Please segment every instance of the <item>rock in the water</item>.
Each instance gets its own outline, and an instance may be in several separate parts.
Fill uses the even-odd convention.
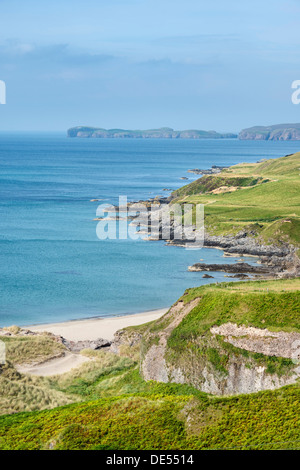
[[[263,266],[259,265],[255,266],[245,263],[240,262],[233,264],[214,264],[196,263],[188,268],[190,272],[191,271],[210,271],[219,272],[221,271],[231,273],[268,273],[272,270],[271,267]]]

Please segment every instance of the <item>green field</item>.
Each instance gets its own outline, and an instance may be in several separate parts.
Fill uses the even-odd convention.
[[[204,176],[172,193],[173,202],[186,203],[201,203],[205,205],[205,224],[210,234],[218,235],[235,234],[241,231],[247,232],[262,242],[279,244],[286,242],[300,247],[300,152],[290,156],[270,160],[254,164],[241,164],[229,168],[216,175]],[[219,189],[219,194],[215,191]]]

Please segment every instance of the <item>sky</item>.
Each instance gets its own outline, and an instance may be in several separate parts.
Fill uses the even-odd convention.
[[[0,131],[66,131],[70,126],[85,125],[105,128],[146,129],[168,126],[178,130],[189,129],[215,130],[221,132],[237,132],[248,126],[300,122],[300,106],[292,103],[292,82],[300,79],[300,37],[299,32],[300,0],[254,0],[247,2],[236,0],[54,0],[50,2],[38,0],[0,0],[0,79],[6,83],[6,105],[0,104]]]

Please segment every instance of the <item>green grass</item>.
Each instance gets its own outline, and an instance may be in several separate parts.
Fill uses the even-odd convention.
[[[298,386],[286,387],[280,390],[227,398],[215,398],[206,396],[196,398],[190,395],[167,395],[167,385],[164,393],[145,396],[119,396],[57,408],[53,410],[19,414],[0,417],[0,449],[114,449],[136,450],[206,449],[299,449],[300,433],[299,401],[300,395]]]
[[[279,158],[256,164],[242,164],[223,170],[220,174],[205,176],[173,192],[173,203],[201,203],[205,205],[205,226],[211,234],[220,235],[230,234],[234,235],[240,231],[251,232],[251,236],[261,237],[261,241],[265,243],[289,243],[300,246],[300,158],[300,152],[291,156]],[[224,186],[235,186],[237,190],[216,194],[211,191]]]
[[[239,188],[244,187],[254,186],[268,181],[263,179],[262,177],[254,177],[248,176],[244,177],[240,176],[230,176],[208,175],[204,175],[204,176],[188,185],[178,189],[172,193],[173,197],[186,196],[201,193],[206,193],[217,189],[221,187],[235,187]]]
[[[183,297],[185,301],[190,300],[197,297],[201,298],[197,306],[193,310],[180,324],[176,329],[183,330],[185,324],[188,330],[198,336],[213,324],[220,325],[229,321],[233,322],[239,325],[244,325],[275,330],[295,331],[300,332],[300,319],[299,315],[300,307],[300,290],[284,292],[273,291],[268,287],[268,280],[265,284],[260,281],[250,281],[252,289],[247,292],[237,290],[232,290],[232,283],[222,283],[219,288],[206,288],[206,286],[189,290],[186,296]],[[280,285],[280,281],[276,281]]]

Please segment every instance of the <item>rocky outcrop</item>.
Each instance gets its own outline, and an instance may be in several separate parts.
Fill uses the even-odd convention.
[[[216,236],[210,235],[206,232],[204,238],[203,247],[223,249],[226,254],[235,255],[256,256],[260,258],[261,266],[251,266],[245,263],[244,266],[240,263],[233,265],[215,265],[213,269],[208,269],[210,265],[201,265],[201,263],[197,263],[188,270],[192,271],[222,271],[240,273],[253,273],[277,276],[280,277],[294,277],[300,275],[300,261],[297,255],[297,249],[287,243],[283,243],[279,245],[265,244],[258,239],[253,237],[251,233],[243,232],[234,236]],[[171,240],[167,240],[167,244],[179,246],[185,246],[193,241],[188,239],[178,240],[175,239]]]
[[[99,338],[95,340],[75,341],[71,341],[67,340],[66,339],[61,337],[61,341],[67,348],[68,349],[73,352],[79,352],[85,349],[89,349],[96,350],[109,347],[111,345],[111,341],[101,338]]]
[[[147,240],[153,241],[158,240],[165,240],[168,245],[173,245],[183,247],[189,246],[190,248],[194,245],[197,249],[197,238],[200,247],[216,248],[221,249],[228,255],[251,256],[255,256],[260,258],[261,266],[253,266],[244,264],[230,265],[215,265],[211,267],[208,265],[202,265],[198,262],[188,269],[191,271],[223,271],[231,273],[248,273],[268,275],[283,277],[291,277],[300,276],[300,260],[297,254],[297,248],[290,244],[285,242],[274,244],[267,244],[259,237],[255,231],[250,229],[241,231],[235,235],[211,235],[205,228],[202,244],[201,237],[196,237],[195,229],[191,224],[190,228],[186,226],[183,233],[181,225],[182,221],[181,217],[172,216],[172,210],[170,218],[170,207],[169,203],[172,198],[162,198],[158,197],[147,201],[140,201],[134,204],[140,204],[142,209],[138,216],[132,217],[131,225],[142,226],[144,229],[143,233],[148,234]],[[154,214],[154,223],[151,227],[151,221]],[[133,206],[131,202],[128,209]],[[178,238],[178,233],[183,236]]]
[[[240,262],[239,263],[229,264],[216,264],[196,263],[188,268],[188,270],[193,272],[202,271],[224,272],[231,273],[249,273],[266,274],[273,273],[277,272],[266,266],[260,265],[256,266],[248,264],[249,263]]]
[[[284,258],[292,254],[295,250],[287,244],[275,245],[260,243],[259,240],[253,237],[254,233],[242,232],[234,236],[219,236],[211,235],[206,231],[205,233],[203,247],[218,248],[224,250],[227,254],[248,255],[257,256],[270,258],[271,257]],[[183,246],[188,243],[192,243],[192,239],[184,239],[182,240],[169,240],[168,243],[175,245],[179,244]]]
[[[139,346],[141,341],[142,335],[134,330],[122,329],[116,332],[114,336],[114,340],[113,341],[110,348],[110,351],[116,354],[120,354],[122,353],[122,349],[126,348],[126,349],[130,348],[135,349],[139,349]]]
[[[212,335],[220,335],[224,341],[244,350],[268,356],[272,356],[293,359],[295,366],[288,375],[280,376],[276,374],[270,374],[265,366],[252,364],[251,367],[240,357],[233,355],[232,356],[227,367],[228,373],[226,376],[210,371],[206,366],[202,372],[204,379],[201,385],[201,390],[208,393],[227,395],[246,393],[252,393],[267,389],[271,390],[287,385],[295,383],[300,377],[300,369],[299,365],[300,351],[300,333],[289,333],[281,331],[277,332],[272,332],[267,329],[262,329],[237,325],[229,323],[211,328]]]
[[[202,374],[203,380],[201,384],[201,391],[217,395],[229,395],[254,393],[265,390],[274,390],[287,385],[290,385],[296,382],[300,376],[300,367],[298,367],[288,376],[280,377],[275,374],[267,374],[267,368],[263,366],[254,366],[250,367],[243,361],[233,357],[232,358],[228,366],[228,374],[225,376],[219,373],[212,372],[207,368],[203,369]]]
[[[261,353],[268,356],[273,356],[299,360],[300,350],[300,333],[279,331],[275,332],[265,329],[261,329],[253,327],[239,326],[232,323],[226,323],[219,326],[213,326],[210,330],[213,335],[219,335],[223,337],[223,340],[239,348],[256,353]]]
[[[209,169],[201,169],[195,168],[197,169],[192,169],[188,170],[188,172],[201,175],[208,175],[217,174],[229,167],[223,166],[214,165]]]

